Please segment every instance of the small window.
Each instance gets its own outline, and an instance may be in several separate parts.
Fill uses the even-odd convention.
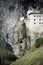
[[[41,17],[41,15],[38,16]]]
[[[42,23],[43,25],[43,22]]]
[[[41,21],[41,19],[38,20]]]
[[[35,18],[35,15],[34,16]]]
[[[41,24],[41,22],[38,23]]]
[[[35,21],[34,24],[36,24]]]
[[[38,15],[37,16],[38,18]]]
[[[33,20],[36,21],[36,19]]]

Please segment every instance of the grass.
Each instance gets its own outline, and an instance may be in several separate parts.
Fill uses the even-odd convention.
[[[2,61],[3,59],[4,53],[4,49],[3,42],[1,38],[1,34],[0,37],[0,57]]]
[[[26,54],[26,55],[21,58],[15,62],[14,62],[10,65],[41,65],[42,64],[43,65],[43,46],[41,47],[36,49],[35,47],[31,48]]]
[[[0,23],[0,58],[3,54],[3,42],[1,38],[1,34],[2,26],[3,22],[1,20]]]
[[[3,22],[0,22],[0,33],[1,31]]]

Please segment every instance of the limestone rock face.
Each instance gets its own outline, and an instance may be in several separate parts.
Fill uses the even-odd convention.
[[[20,55],[24,53],[26,46],[26,27],[24,21],[20,21],[20,19],[18,18],[20,18],[18,14],[18,10],[16,9],[13,11],[12,11],[6,19],[6,21],[5,19],[3,24],[2,31],[2,35],[7,43],[11,45],[13,48],[13,50],[15,55]],[[21,52],[20,53],[20,51],[21,51]]]

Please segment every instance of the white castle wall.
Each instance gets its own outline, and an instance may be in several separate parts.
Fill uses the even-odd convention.
[[[31,36],[30,37],[30,42],[31,46],[36,42],[34,41],[38,38],[36,37],[40,37],[43,32],[43,13],[40,13],[40,11],[35,11],[37,10],[33,11],[35,10],[31,10],[27,12],[27,19],[25,20],[24,21],[26,25],[27,31],[27,37]]]

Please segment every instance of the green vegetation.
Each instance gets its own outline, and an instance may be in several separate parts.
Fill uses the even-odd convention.
[[[35,45],[36,48],[40,47],[40,39],[37,39]]]
[[[3,46],[3,42],[0,36],[0,50]]]
[[[42,46],[38,48],[33,47],[21,58],[17,60],[17,61],[12,63],[11,65],[43,65],[43,46]]]
[[[36,48],[40,47],[43,43],[43,38],[38,38],[36,41],[35,46]]]
[[[0,33],[1,31],[3,22],[1,20],[0,23]]]
[[[3,42],[1,38],[1,34],[0,37],[0,59],[2,62],[3,64],[3,62],[4,50]]]

